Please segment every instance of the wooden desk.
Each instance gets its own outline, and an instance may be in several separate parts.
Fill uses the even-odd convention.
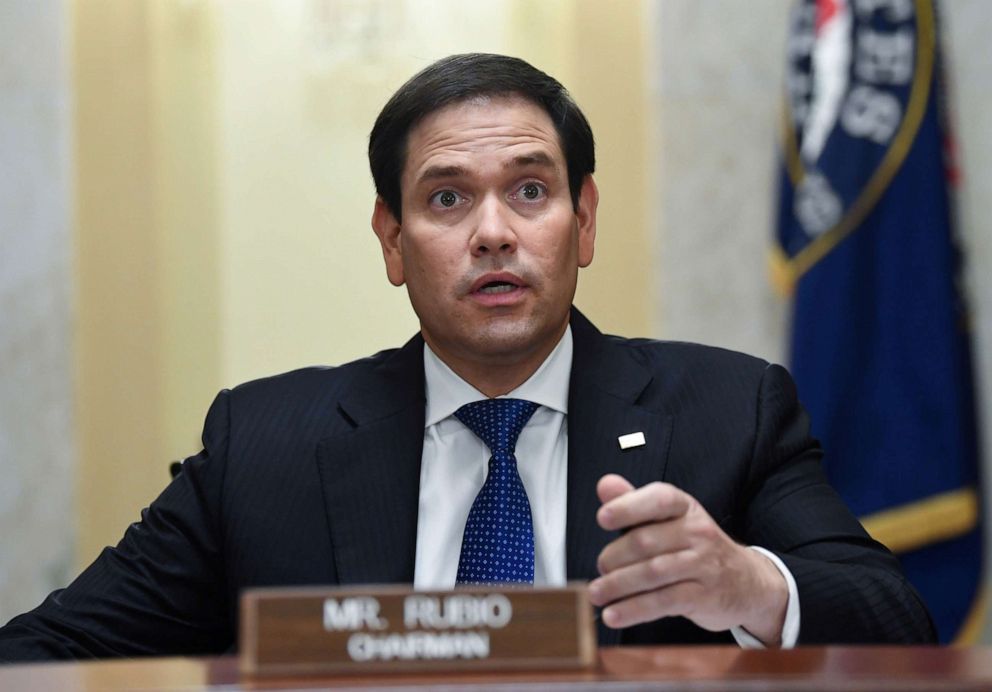
[[[421,675],[253,680],[241,678],[234,658],[190,659],[177,658],[37,665],[0,666],[0,690],[7,692],[50,690],[226,690],[398,689],[543,690],[618,690],[763,691],[894,691],[905,692],[939,690],[966,692],[974,690],[992,691],[992,648],[883,647],[844,647],[804,648],[791,651],[742,651],[733,647],[666,647],[662,648],[616,648],[600,650],[598,668],[584,672],[524,674]]]

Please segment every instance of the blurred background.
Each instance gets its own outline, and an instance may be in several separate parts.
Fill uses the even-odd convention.
[[[563,81],[585,112],[597,137],[601,204],[595,262],[581,276],[577,304],[604,332],[706,342],[786,362],[789,302],[772,288],[766,262],[773,243],[789,0],[504,0],[479,3],[454,0],[0,0],[0,622],[35,605],[113,543],[168,481],[168,462],[198,452],[202,418],[218,389],[303,365],[338,363],[403,343],[417,328],[403,290],[389,286],[369,223],[374,193],[365,155],[370,124],[391,93],[414,72],[450,52],[487,51],[518,55]],[[992,182],[992,4],[984,0],[945,0],[942,31],[961,172],[957,221],[966,257],[964,286],[972,306],[981,431],[992,429],[992,252],[988,230]]]

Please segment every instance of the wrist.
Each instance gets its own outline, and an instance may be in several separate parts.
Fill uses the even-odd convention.
[[[751,566],[754,587],[746,614],[740,626],[766,646],[780,646],[789,598],[789,587],[784,576],[770,559],[758,551],[744,548]]]

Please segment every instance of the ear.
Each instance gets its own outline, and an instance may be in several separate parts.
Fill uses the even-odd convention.
[[[404,276],[400,238],[401,226],[383,199],[377,195],[371,220],[372,227],[380,242],[386,267],[387,278],[395,286],[402,286],[405,280]]]
[[[576,213],[578,237],[578,263],[580,267],[587,267],[593,260],[596,231],[596,219],[599,197],[599,193],[591,173],[584,178],[580,191]]]

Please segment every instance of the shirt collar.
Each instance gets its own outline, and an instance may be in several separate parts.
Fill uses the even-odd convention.
[[[573,354],[573,343],[571,327],[567,326],[562,338],[537,370],[523,383],[507,394],[497,398],[514,398],[528,400],[567,415],[568,390]],[[449,368],[425,342],[424,361],[426,392],[426,408],[425,427],[429,427],[454,414],[462,405],[488,398]]]

